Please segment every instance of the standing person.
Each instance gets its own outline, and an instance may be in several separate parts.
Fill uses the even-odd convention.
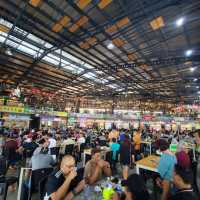
[[[18,144],[14,137],[11,134],[7,139],[5,143],[5,149],[6,155],[9,165],[10,168],[13,169],[14,169],[17,161],[17,156]]]
[[[163,191],[162,193],[161,200],[167,200],[167,198],[169,194],[170,187],[170,183],[173,179],[173,175],[174,167],[177,162],[176,157],[169,149],[169,144],[164,140],[160,140],[159,144],[160,146],[159,148],[162,153],[157,169],[158,169],[158,173],[160,174],[160,178],[157,178],[157,184],[161,187]]]
[[[49,137],[48,141],[49,139],[49,149],[52,148],[56,147],[56,140],[53,138],[53,134],[49,134],[48,137]]]
[[[32,169],[32,170],[36,170],[40,169],[54,167],[52,166],[56,163],[55,162],[52,157],[52,156],[48,154],[48,148],[42,148],[40,152],[37,154],[32,156],[29,164]]]
[[[126,180],[128,177],[129,167],[134,161],[135,157],[134,159],[134,148],[132,144],[131,143],[130,139],[128,135],[125,135],[125,138],[123,142],[120,147],[120,162],[122,165],[123,169],[122,174],[123,172],[123,178]]]
[[[141,146],[141,134],[140,130],[137,130],[134,134],[133,136],[133,140],[135,152],[135,159],[137,160],[140,155],[141,151],[140,152]]]
[[[196,181],[199,194],[200,192],[200,129],[196,131],[195,137],[197,148],[196,149],[198,158],[197,163],[197,174]]]
[[[108,138],[111,143],[113,137],[114,138],[117,140],[118,140],[119,135],[119,131],[115,128],[113,128],[110,133],[109,132]]]
[[[3,153],[3,149],[5,145],[5,137],[3,131],[4,130],[0,130],[0,157]]]
[[[116,171],[116,162],[118,159],[117,158],[118,152],[119,154],[120,144],[119,145],[114,137],[112,140],[112,144],[111,142],[110,146],[112,153],[112,165],[111,163],[112,167],[111,165],[112,170]]]
[[[75,160],[72,156],[68,155],[64,156],[61,162],[59,169],[56,169],[48,178],[47,182],[45,186],[45,191],[47,195],[48,196],[53,200],[72,200],[77,194],[83,190],[85,186],[85,182],[83,179],[83,174],[80,170],[78,171],[75,170]]]

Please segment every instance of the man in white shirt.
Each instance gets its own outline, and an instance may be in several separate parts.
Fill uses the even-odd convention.
[[[53,138],[52,134],[49,134],[49,140],[48,138],[49,142],[49,149],[55,147],[56,147],[56,140]]]
[[[82,133],[81,135],[80,133],[80,137],[77,142],[80,144],[86,143],[85,142],[85,138]]]

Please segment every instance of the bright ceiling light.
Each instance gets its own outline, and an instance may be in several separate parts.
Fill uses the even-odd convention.
[[[200,94],[200,91],[199,91],[196,93]]]
[[[179,27],[183,25],[185,20],[186,19],[182,17],[176,20],[176,26]]]
[[[196,86],[197,89],[199,89],[199,86]]]
[[[187,56],[191,56],[193,52],[194,51],[190,49],[186,51],[185,54]]]
[[[107,46],[108,49],[113,49],[115,47],[113,43],[109,43]]]
[[[192,72],[196,69],[193,67],[191,67],[190,70]]]
[[[196,78],[194,78],[193,81],[195,82],[199,79]]]

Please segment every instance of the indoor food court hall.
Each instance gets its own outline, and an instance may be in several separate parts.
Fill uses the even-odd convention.
[[[200,12],[200,0],[0,0],[0,200],[200,200]]]

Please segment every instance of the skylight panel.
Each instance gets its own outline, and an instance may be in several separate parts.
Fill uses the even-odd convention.
[[[49,43],[47,41],[44,45],[44,47],[48,48],[48,49],[53,47],[54,46]]]
[[[78,63],[82,63],[83,61],[71,55],[64,51],[63,50],[62,55],[71,60]],[[60,50],[58,50],[54,52],[60,53]]]
[[[109,87],[114,89],[118,87],[119,86],[115,84],[111,84],[107,86],[109,86]]]
[[[59,65],[59,61],[49,57],[50,56],[46,56],[42,59],[54,65],[58,66]]]
[[[94,73],[90,72],[87,73],[83,75],[83,76],[90,79],[95,79],[96,75]]]
[[[94,67],[89,64],[85,63],[84,66],[85,67],[88,69],[93,69]]]
[[[1,18],[0,19],[0,24],[1,24],[10,28],[12,28],[12,24],[9,22]]]
[[[23,52],[32,56],[33,56],[38,52],[22,45],[21,44],[18,48],[18,50],[22,51]]]
[[[14,42],[13,41],[8,39],[6,42],[7,45],[15,48],[17,47],[18,43]]]
[[[110,82],[106,79],[100,79],[101,83],[105,83]]]
[[[27,38],[28,38],[33,41],[39,44],[45,43],[45,41],[32,34],[28,34]]]
[[[115,78],[111,76],[106,77],[110,80],[115,80]]]
[[[22,45],[30,48],[36,51],[39,51],[41,49],[27,42],[24,41],[23,40]]]
[[[2,44],[5,40],[5,36],[4,38],[1,34],[0,37],[0,41]]]

